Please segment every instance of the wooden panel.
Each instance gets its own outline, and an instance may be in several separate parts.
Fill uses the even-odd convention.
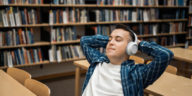
[[[3,71],[1,69],[0,71],[0,78],[1,76],[0,82],[0,86],[1,84],[0,89],[0,96],[37,96],[29,90],[17,81]]]

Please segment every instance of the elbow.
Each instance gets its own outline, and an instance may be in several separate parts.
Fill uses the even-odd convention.
[[[80,39],[80,43],[84,41],[85,41],[86,37],[87,36],[82,36]]]
[[[174,54],[171,50],[169,53],[170,55],[171,60],[174,56]]]
[[[87,40],[86,41],[87,37],[88,36],[82,36],[80,40],[80,45],[83,45]]]
[[[164,57],[164,60],[171,61],[174,55],[172,51],[168,50],[164,53],[163,59]]]

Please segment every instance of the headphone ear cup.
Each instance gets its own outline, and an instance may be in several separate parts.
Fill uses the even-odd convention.
[[[127,45],[126,50],[127,55],[132,55],[136,54],[137,50],[138,50],[138,46],[137,43],[133,42],[129,42]]]

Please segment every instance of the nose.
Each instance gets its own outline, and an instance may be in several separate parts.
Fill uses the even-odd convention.
[[[113,39],[108,42],[111,46],[112,45],[115,43],[115,40]]]

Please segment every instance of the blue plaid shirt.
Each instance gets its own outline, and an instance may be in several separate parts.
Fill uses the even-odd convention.
[[[172,58],[173,57],[173,53],[169,50],[159,45],[154,42],[148,43],[150,42],[142,41],[138,46],[139,51],[140,51],[149,55],[153,57],[153,61],[151,63],[147,64],[134,64],[136,63],[132,60],[130,60],[124,61],[121,65],[121,71],[120,69],[121,77],[121,82],[124,96],[143,96],[143,89],[154,82],[164,71],[168,64]],[[90,64],[90,66],[86,74],[86,79],[85,79],[82,92],[83,92],[87,85],[93,73],[95,68],[98,63],[105,62],[109,63],[110,62],[106,55],[102,53],[101,54],[99,50],[96,49],[101,47],[106,48],[106,46],[108,42],[108,36],[98,35],[94,35],[96,36],[83,36],[80,41],[80,44],[85,56]]]

